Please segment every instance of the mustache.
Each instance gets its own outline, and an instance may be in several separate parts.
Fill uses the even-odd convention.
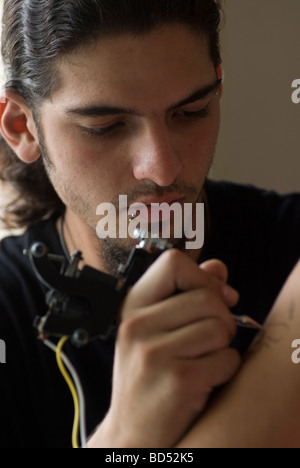
[[[127,195],[128,204],[129,206],[134,203],[139,201],[141,199],[148,197],[163,197],[167,195],[175,193],[181,196],[193,196],[198,195],[198,189],[190,184],[176,182],[168,187],[163,187],[153,184],[145,185],[131,191],[123,195]],[[111,203],[117,208],[119,208],[119,194]]]

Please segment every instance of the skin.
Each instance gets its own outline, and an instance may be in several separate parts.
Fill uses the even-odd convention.
[[[202,198],[202,187],[212,162],[220,122],[220,95],[208,93],[204,98],[181,104],[197,92],[216,84],[217,74],[209,54],[206,38],[178,25],[171,25],[137,38],[129,35],[101,40],[61,59],[57,64],[61,86],[41,106],[38,113],[40,128],[36,128],[31,111],[16,93],[7,90],[1,117],[1,131],[6,140],[22,160],[28,163],[35,161],[43,151],[49,175],[54,187],[66,206],[64,233],[69,251],[82,249],[86,264],[109,272],[109,261],[95,232],[97,222],[96,209],[101,202],[115,202],[119,194],[127,194],[130,202],[141,202],[146,197],[162,199],[170,195],[184,203],[195,203]],[[162,255],[130,292],[122,308],[122,320],[117,339],[112,401],[106,417],[90,441],[90,446],[109,447],[173,447],[204,409],[213,389],[229,381],[240,367],[240,357],[229,346],[237,330],[229,309],[238,302],[238,293],[227,285],[228,271],[221,262],[213,261],[200,267],[196,264],[200,251],[185,252],[172,250]],[[117,116],[83,116],[73,109],[103,105],[132,110]],[[114,131],[103,136],[87,135],[86,128],[97,130],[112,126]],[[135,242],[130,240],[120,240],[120,245],[127,253]],[[207,109],[206,117],[187,114],[201,111]]]
[[[299,364],[292,362],[292,353],[295,351],[291,344],[299,338],[300,320],[300,263],[299,261],[287,281],[271,311],[262,331],[252,345],[238,374],[225,388],[178,445],[179,448],[195,447],[216,448],[300,448],[300,410],[299,395],[300,381]]]

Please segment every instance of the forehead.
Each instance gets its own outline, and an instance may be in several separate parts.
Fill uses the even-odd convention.
[[[168,106],[170,102],[175,102],[195,89],[208,84],[214,80],[215,76],[213,64],[209,52],[208,40],[205,35],[191,31],[188,27],[180,25],[170,25],[153,31],[148,34],[139,36],[125,35],[100,39],[95,43],[63,57],[58,64],[58,70],[60,81],[60,86],[52,96],[52,100],[64,105],[87,103],[93,103],[100,100],[112,105],[119,104],[132,107],[133,102],[143,107],[158,103]]]

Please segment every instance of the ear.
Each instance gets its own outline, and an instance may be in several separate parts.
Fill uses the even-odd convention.
[[[9,90],[6,90],[0,98],[1,103],[0,112],[0,130],[5,140],[21,160],[26,163],[34,163],[40,156],[38,137],[31,110],[27,106],[23,98],[17,93]]]
[[[223,85],[225,77],[225,72],[223,67],[221,63],[220,65],[216,67],[217,78],[222,80],[222,82],[219,89],[219,93],[220,97],[222,97],[223,91]]]

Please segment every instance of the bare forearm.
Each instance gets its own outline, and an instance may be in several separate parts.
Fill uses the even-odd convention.
[[[291,345],[294,340],[300,337],[300,262],[299,262],[280,295],[267,321],[265,328],[251,348],[239,373],[234,379],[218,396],[211,404],[199,420],[180,442],[179,447],[300,447],[300,368],[291,361],[292,350]]]

